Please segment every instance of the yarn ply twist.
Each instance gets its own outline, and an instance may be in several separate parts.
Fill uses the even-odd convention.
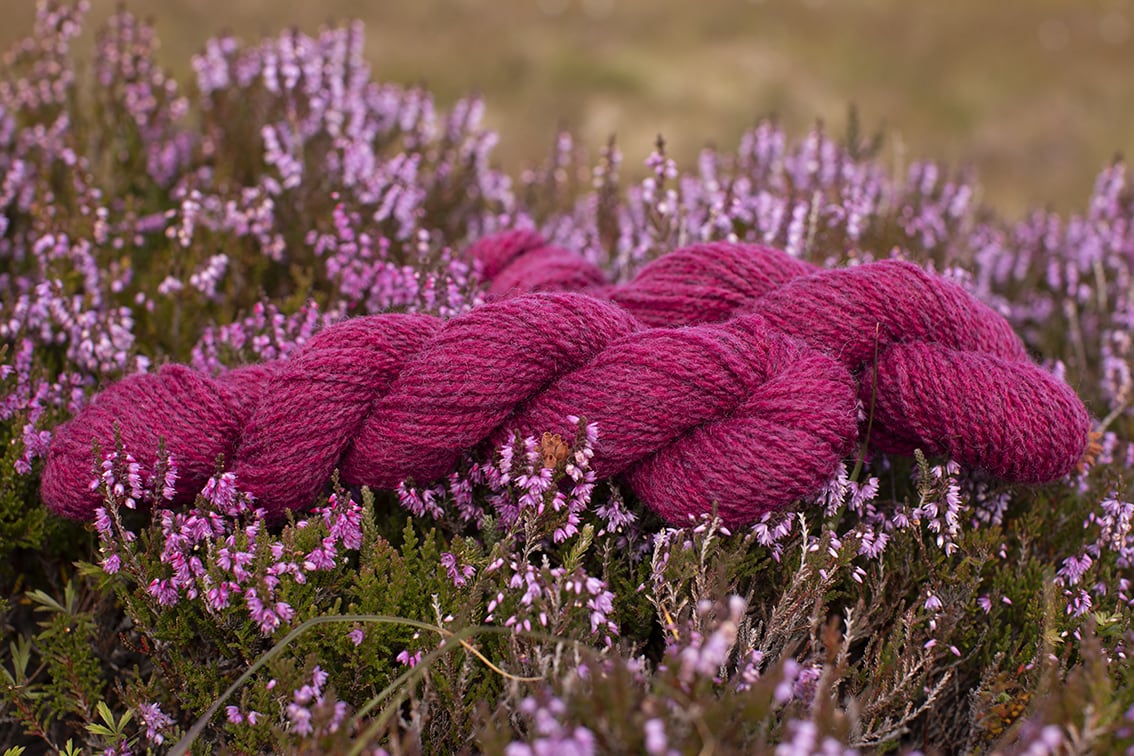
[[[838,359],[859,380],[859,400],[871,411],[869,444],[887,453],[908,454],[919,448],[929,455],[943,455],[1012,482],[1043,483],[1067,475],[1083,457],[1090,430],[1090,417],[1074,390],[1031,362],[1022,343],[1004,319],[959,286],[905,261],[886,260],[838,269],[821,269],[776,250],[755,245],[708,243],[683,248],[647,264],[630,284],[619,287],[588,286],[592,295],[608,297],[648,325],[669,327],[720,321],[744,312],[759,312],[771,326]],[[511,236],[492,237],[469,249],[478,259],[500,259],[498,248],[510,250],[489,293],[501,298],[525,291],[570,288],[578,276],[562,276],[564,251],[546,246],[533,232],[512,232]],[[541,259],[555,259],[555,265],[540,266]],[[580,257],[579,269],[590,265]]]
[[[766,247],[731,244],[696,245],[658,259],[626,286],[606,286],[598,268],[573,253],[546,245],[533,232],[513,232],[484,240],[469,249],[489,282],[490,303],[443,323],[425,315],[382,315],[356,318],[327,327],[288,361],[236,369],[214,380],[177,364],[112,385],[54,435],[43,477],[43,499],[52,510],[75,518],[89,518],[100,499],[90,488],[92,439],[109,450],[116,434],[144,467],[155,463],[160,436],[179,465],[178,498],[191,498],[213,472],[222,453],[239,481],[272,514],[311,504],[337,467],[346,483],[390,489],[408,477],[427,482],[450,471],[464,452],[506,441],[511,431],[572,433],[565,418],[576,414],[600,425],[594,465],[599,476],[623,475],[643,500],[673,523],[716,506],[728,524],[746,523],[814,492],[832,475],[857,438],[857,400],[875,411],[870,441],[886,451],[943,453],[1011,480],[1035,482],[1064,475],[1082,455],[1090,423],[1084,408],[1071,390],[1033,365],[1005,322],[958,287],[908,264],[890,261],[825,272]]]

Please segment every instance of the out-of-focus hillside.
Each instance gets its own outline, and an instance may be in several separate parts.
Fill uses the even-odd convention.
[[[544,156],[559,125],[570,127],[586,143],[597,147],[613,132],[632,163],[646,155],[660,131],[681,161],[688,162],[705,143],[731,147],[742,130],[762,116],[774,114],[792,131],[801,131],[820,118],[835,132],[844,128],[848,104],[856,104],[867,127],[885,126],[895,165],[918,156],[974,165],[986,191],[984,199],[1012,215],[1034,204],[1066,209],[1080,206],[1099,168],[1117,153],[1134,150],[1134,3],[1129,0],[961,0],[949,3],[901,0],[512,0],[403,0],[399,1],[309,0],[125,0],[125,7],[141,15],[152,14],[163,44],[161,59],[182,78],[189,75],[188,61],[208,36],[227,29],[248,40],[292,26],[311,32],[326,22],[360,17],[367,25],[367,54],[379,79],[428,84],[443,105],[471,89],[485,93],[490,124],[502,134],[497,156],[510,169]],[[31,28],[34,0],[6,0],[0,41],[5,46]],[[92,0],[93,21],[101,22],[124,0]]]

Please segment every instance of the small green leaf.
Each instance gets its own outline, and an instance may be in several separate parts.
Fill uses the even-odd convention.
[[[112,727],[116,727],[116,722],[113,713],[104,701],[99,701],[96,708],[99,715],[106,724]]]
[[[66,608],[50,595],[39,589],[27,593],[27,597],[31,600],[41,605],[35,610],[40,611],[48,610],[66,614]]]
[[[113,738],[116,736],[116,732],[112,729],[100,724],[94,723],[86,725],[86,729],[93,734],[108,738]]]
[[[594,525],[587,523],[579,534],[577,539],[564,559],[563,564],[564,569],[569,572],[573,572],[579,565],[586,554],[593,541],[594,533]]]

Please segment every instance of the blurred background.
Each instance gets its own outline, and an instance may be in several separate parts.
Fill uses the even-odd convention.
[[[360,18],[367,23],[367,52],[376,79],[428,85],[443,108],[465,92],[479,91],[486,97],[489,125],[502,135],[496,158],[510,171],[543,158],[550,150],[557,128],[567,127],[595,152],[614,133],[631,168],[640,165],[660,131],[683,166],[706,144],[732,150],[741,132],[763,117],[774,116],[796,137],[820,120],[834,136],[845,132],[849,105],[856,105],[865,130],[884,129],[886,153],[896,167],[922,157],[973,168],[984,190],[984,201],[1012,217],[1035,205],[1067,211],[1084,207],[1096,173],[1117,154],[1134,152],[1134,0],[508,0],[134,0],[91,0],[92,14],[81,53],[90,55],[92,29],[120,5],[155,22],[162,45],[160,60],[184,82],[190,59],[207,37],[225,29],[250,42],[292,26],[313,33],[323,23]],[[5,12],[0,37],[3,46],[30,30],[35,0],[0,0]]]

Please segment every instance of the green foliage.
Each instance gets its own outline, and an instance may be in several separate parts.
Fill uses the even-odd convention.
[[[0,586],[10,587],[17,578],[38,583],[37,572],[50,566],[55,557],[79,552],[92,541],[80,525],[49,516],[39,502],[37,478],[33,475],[19,474],[17,464],[25,452],[20,430],[27,418],[18,418],[13,421],[0,423]],[[0,391],[8,391],[9,380],[0,380]],[[5,348],[0,344],[0,360]]]

